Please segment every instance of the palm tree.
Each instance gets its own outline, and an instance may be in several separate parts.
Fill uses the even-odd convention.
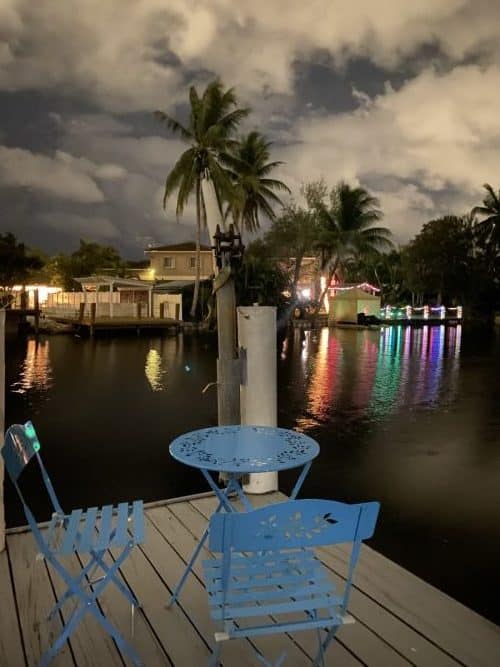
[[[271,142],[266,141],[264,137],[257,131],[252,131],[240,139],[229,155],[224,155],[224,163],[230,168],[235,184],[234,198],[228,204],[226,215],[231,213],[235,224],[239,229],[244,228],[248,231],[253,232],[260,228],[260,221],[259,216],[263,214],[271,221],[275,219],[275,214],[271,204],[284,205],[274,191],[290,192],[289,188],[281,181],[269,178],[270,172],[283,163],[279,161],[269,162]]]
[[[489,183],[483,185],[487,193],[483,200],[483,205],[474,207],[471,213],[474,216],[479,215],[484,218],[475,224],[478,241],[485,247],[489,265],[494,265],[500,248],[500,189],[497,194]]]
[[[349,258],[392,248],[391,233],[386,227],[375,226],[383,217],[378,199],[372,196],[362,187],[353,187],[341,181],[330,193],[329,201],[325,203],[325,198],[316,198],[311,203],[318,215],[319,233],[316,245],[321,255],[322,270],[327,271],[327,280],[319,301],[319,310],[335,273],[340,270]]]
[[[202,226],[206,225],[201,180],[204,176],[209,176],[213,183],[219,199],[232,200],[232,192],[233,186],[230,173],[224,165],[229,150],[235,146],[234,134],[239,124],[249,114],[249,109],[238,107],[236,96],[233,88],[224,90],[222,83],[217,79],[208,84],[201,97],[194,86],[189,89],[190,112],[187,126],[162,111],[155,111],[156,118],[166,123],[169,130],[181,137],[190,146],[182,154],[172,168],[166,179],[163,203],[165,208],[168,198],[177,190],[176,216],[181,216],[192,194],[195,194],[197,232],[196,237],[196,269],[195,286],[191,311],[191,317],[195,316],[198,302],[200,275],[200,241]]]

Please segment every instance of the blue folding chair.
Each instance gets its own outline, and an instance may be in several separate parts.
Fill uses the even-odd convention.
[[[66,622],[60,635],[40,659],[39,667],[46,667],[75,630],[86,613],[91,613],[115,641],[120,650],[138,667],[142,664],[135,650],[106,618],[97,604],[97,599],[109,582],[114,583],[132,606],[132,625],[135,608],[140,606],[136,598],[118,577],[118,570],[133,548],[144,541],[144,525],[143,502],[121,503],[115,508],[109,504],[101,508],[93,507],[86,510],[78,509],[67,515],[62,510],[47,472],[39,455],[40,443],[32,423],[28,421],[25,425],[12,425],[6,432],[4,445],[1,451],[7,471],[22,502],[27,520],[43,557],[51,564],[67,585],[67,590],[57,602],[49,615],[50,620],[70,598],[75,598],[78,603]],[[37,460],[47,492],[54,510],[47,530],[40,530],[34,516],[27,504],[19,485],[19,478],[27,465],[34,456]],[[72,576],[60,559],[77,553],[90,555],[89,560],[78,576]],[[109,547],[121,547],[121,553],[109,566],[103,559]],[[103,576],[93,578],[99,568]]]
[[[221,626],[221,631],[215,633],[215,647],[208,664],[216,667],[219,663],[222,642],[231,639],[315,629],[318,637],[318,651],[312,665],[324,667],[326,650],[341,625],[355,621],[346,613],[354,570],[359,557],[362,541],[373,535],[379,510],[379,503],[373,502],[352,505],[326,500],[294,500],[244,513],[218,513],[210,518],[209,548],[220,556],[203,562],[211,615]],[[342,592],[337,592],[326,567],[322,564],[312,547],[352,542],[347,579]],[[256,650],[258,660],[267,667],[274,666]],[[283,664],[286,653],[277,660],[276,667]],[[270,617],[267,623],[262,623],[262,617]],[[322,629],[327,630],[326,635],[321,634]]]

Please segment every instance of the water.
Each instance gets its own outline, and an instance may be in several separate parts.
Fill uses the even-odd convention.
[[[373,547],[499,624],[500,616],[497,593],[500,588],[500,415],[498,394],[500,363],[500,336],[495,332],[462,331],[462,327],[427,326],[421,328],[387,327],[380,332],[343,330],[296,331],[285,343],[279,359],[279,424],[305,431],[320,442],[321,452],[303,488],[303,495],[353,501],[379,499],[383,505]],[[7,424],[32,418],[40,435],[44,459],[65,507],[77,507],[138,497],[154,500],[206,490],[200,474],[170,460],[168,442],[183,432],[216,423],[216,400],[214,388],[201,395],[204,386],[215,379],[216,344],[212,337],[139,338],[126,337],[91,340],[62,336],[39,341],[9,341],[7,353]],[[10,486],[6,485],[7,525],[25,523]],[[44,498],[34,495],[41,519],[49,512]],[[291,473],[281,476],[283,490],[290,490],[295,477]],[[26,482],[31,491],[39,487],[28,469]]]

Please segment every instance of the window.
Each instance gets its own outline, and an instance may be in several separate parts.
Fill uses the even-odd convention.
[[[175,267],[175,259],[172,257],[165,257],[163,263],[165,269],[174,269]]]
[[[196,267],[196,257],[190,257],[189,260],[189,265],[190,269],[195,269]]]

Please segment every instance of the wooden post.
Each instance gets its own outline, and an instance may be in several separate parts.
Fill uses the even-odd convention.
[[[161,302],[159,306],[160,312],[160,319],[164,319],[164,313],[165,303],[163,302]]]
[[[34,322],[35,334],[38,334],[39,330],[40,310],[39,294],[39,290],[35,288],[34,293],[34,308],[35,312],[34,317]]]
[[[230,259],[230,253],[223,252],[221,260],[221,270],[214,280],[214,288],[216,292],[218,344],[217,375],[218,407],[218,425],[231,425],[240,423],[239,385],[240,381],[240,362],[238,358],[236,335],[236,306],[234,277],[231,272]],[[225,231],[225,225],[213,183],[207,173],[201,182],[204,209],[206,213],[206,221],[210,238],[215,240],[218,228]]]
[[[92,337],[94,334],[94,328],[95,324],[96,316],[97,303],[94,302],[90,304],[90,336]]]
[[[83,322],[84,318],[85,310],[85,302],[81,302],[79,305],[79,311],[78,320],[80,323]]]
[[[20,307],[22,311],[27,310],[28,304],[28,295],[24,287],[23,287],[20,293]]]
[[[113,303],[113,287],[114,283],[112,280],[109,285],[109,300],[110,298],[109,305],[109,314],[110,318],[113,318],[114,314]]]
[[[2,309],[0,312],[0,448],[3,446],[5,421],[5,324],[6,312]],[[5,549],[5,524],[4,501],[4,465],[2,456],[0,456],[0,553]]]
[[[218,346],[217,372],[218,386],[218,425],[231,425],[240,423],[239,387],[240,383],[240,361],[237,355],[236,326],[236,306],[234,277],[230,274],[221,287],[216,290],[217,314]]]
[[[141,302],[137,302],[136,305],[136,316],[139,321],[142,317],[142,304]]]

